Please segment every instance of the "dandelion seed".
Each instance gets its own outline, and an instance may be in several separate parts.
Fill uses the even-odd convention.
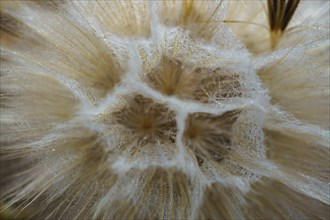
[[[271,44],[273,48],[276,46],[276,43],[278,39],[283,33],[287,27],[299,4],[300,0],[276,1],[278,0],[269,0],[267,1],[268,9],[268,14],[269,24],[271,32]]]

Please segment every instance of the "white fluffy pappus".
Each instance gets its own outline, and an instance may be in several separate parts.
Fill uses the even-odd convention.
[[[118,1],[76,1],[64,0],[60,1],[1,1],[0,28],[1,34],[0,131],[0,217],[6,219],[228,219],[330,219],[330,124],[329,23],[330,3],[326,1],[273,0],[161,1],[136,0]]]

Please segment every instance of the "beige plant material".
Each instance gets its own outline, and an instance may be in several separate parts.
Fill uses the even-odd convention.
[[[22,219],[329,219],[330,191],[330,170],[329,19],[329,1],[272,0],[162,1],[132,0],[128,1],[78,1],[1,1],[1,79],[0,98],[1,118],[0,155],[1,217]]]

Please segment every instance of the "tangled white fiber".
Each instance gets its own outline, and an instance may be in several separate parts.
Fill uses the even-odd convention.
[[[228,220],[253,219],[330,219],[330,119],[329,28],[330,1],[278,0],[241,0],[186,1],[111,0],[11,1],[1,0],[1,86],[0,91],[1,127],[0,150],[1,180],[0,219],[121,219],[224,219]]]

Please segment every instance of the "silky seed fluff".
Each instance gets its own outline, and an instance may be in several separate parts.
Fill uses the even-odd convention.
[[[329,1],[279,0],[150,1],[146,0],[108,1],[97,0],[25,1],[1,0],[0,15],[1,46],[0,93],[0,188],[0,219],[39,219],[96,220],[158,219],[225,220],[258,219],[262,220],[281,219],[330,219],[330,126],[329,21],[330,5]]]

